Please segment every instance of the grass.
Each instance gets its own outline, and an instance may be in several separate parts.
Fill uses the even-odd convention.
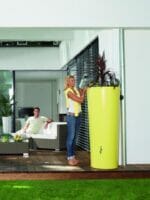
[[[87,199],[96,200],[150,200],[150,179],[123,179],[125,180],[117,179],[109,179],[105,180],[59,180],[61,181],[56,180],[34,181],[0,181],[0,200],[57,200],[89,200]]]

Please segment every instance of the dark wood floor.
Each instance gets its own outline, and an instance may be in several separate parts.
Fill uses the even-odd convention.
[[[0,172],[35,172],[62,171],[91,171],[89,157],[89,153],[85,151],[77,151],[77,157],[78,157],[80,161],[80,165],[78,166],[68,166],[66,158],[66,151],[59,151],[59,152],[51,150],[42,150],[36,151],[38,150],[34,151],[30,151],[30,155],[29,158],[25,158],[21,155],[1,155],[0,158]]]
[[[0,180],[24,179],[78,179],[78,178],[82,179],[87,178],[85,179],[98,178],[150,178],[150,165],[127,165],[126,167],[120,166],[114,170],[100,170],[94,169],[90,167],[90,162],[89,153],[81,150],[77,151],[77,156],[80,161],[80,166],[68,166],[66,158],[66,151],[61,151],[57,152],[48,150],[41,150],[37,151],[31,151],[29,158],[25,158],[21,155],[0,155]]]

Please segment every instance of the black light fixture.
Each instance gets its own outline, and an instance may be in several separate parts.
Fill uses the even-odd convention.
[[[28,44],[28,42],[26,41],[17,41],[17,46],[27,46]]]
[[[59,46],[61,42],[62,41],[0,41],[0,47],[59,47]]]

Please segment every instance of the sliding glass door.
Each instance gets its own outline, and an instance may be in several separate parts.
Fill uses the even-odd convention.
[[[0,73],[0,131],[1,135],[3,131],[2,128],[2,117],[7,115],[11,112],[7,111],[9,110],[9,106],[8,102],[9,100],[12,105],[12,109],[11,107],[12,111],[11,115],[12,117],[12,130],[13,132],[15,128],[14,125],[13,120],[14,122],[14,110],[15,106],[14,103],[15,101],[14,96],[15,98],[14,93],[14,85],[13,76],[14,72],[13,71],[9,71],[1,70]]]

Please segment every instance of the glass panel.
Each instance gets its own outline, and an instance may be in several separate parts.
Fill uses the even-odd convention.
[[[8,116],[12,115],[12,109],[13,109],[11,105],[13,102],[13,78],[12,71],[2,71],[4,70],[0,71],[0,131],[2,134],[2,116]]]

